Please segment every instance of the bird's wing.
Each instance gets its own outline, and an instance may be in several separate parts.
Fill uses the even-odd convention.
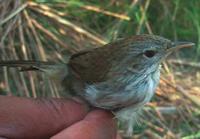
[[[76,75],[77,77],[78,75],[80,79],[90,84],[91,83],[101,82],[105,80],[106,80],[106,76],[112,64],[108,57],[110,52],[111,51],[107,50],[106,46],[103,46],[106,48],[100,47],[101,48],[96,48],[80,52],[76,54],[72,55],[71,59],[69,61],[69,65],[72,70]]]

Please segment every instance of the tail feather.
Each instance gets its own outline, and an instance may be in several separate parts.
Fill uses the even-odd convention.
[[[66,63],[47,62],[43,61],[39,61],[23,60],[14,60],[12,61],[0,61],[0,67],[9,67],[20,68],[20,71],[40,71],[44,72],[51,78],[55,80],[63,80],[63,79],[68,73],[68,68]]]
[[[9,67],[19,67],[20,69],[20,71],[24,71],[35,70],[43,71],[43,69],[45,69],[53,67],[58,64],[54,62],[35,61],[27,60],[12,60],[10,61],[0,61],[0,66]]]

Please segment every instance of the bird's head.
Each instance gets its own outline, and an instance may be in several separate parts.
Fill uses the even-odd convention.
[[[151,69],[151,70],[155,70],[155,68],[159,66],[162,61],[171,53],[177,50],[178,49],[185,47],[189,47],[194,45],[194,43],[188,42],[173,42],[165,38],[159,36],[153,35],[137,35],[123,40],[121,40],[118,43],[120,46],[120,42],[124,42],[122,43],[121,43],[124,47],[123,46],[121,52],[125,51],[123,57],[121,57],[122,61],[122,63],[121,67],[126,64],[127,66],[128,64],[128,69],[132,69],[133,71],[149,69],[150,70],[150,67],[155,67]]]

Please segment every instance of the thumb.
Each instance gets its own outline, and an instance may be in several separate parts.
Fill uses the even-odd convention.
[[[22,138],[36,139],[34,138],[41,139],[48,138],[52,136],[63,129],[84,118],[88,111],[88,109],[86,105],[75,102],[71,100],[63,99],[38,99],[22,98],[16,97],[0,96],[0,137],[11,138],[17,138],[24,139]]]

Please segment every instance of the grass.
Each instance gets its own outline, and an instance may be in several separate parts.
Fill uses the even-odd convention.
[[[200,120],[200,106],[199,102],[200,98],[200,81],[200,75],[199,71],[198,62],[200,58],[200,1],[194,0],[173,0],[169,1],[159,0],[128,0],[122,1],[116,0],[104,1],[86,0],[88,1],[74,0],[35,0],[26,2],[22,0],[12,1],[14,0],[0,1],[0,46],[1,60],[16,59],[27,59],[65,61],[68,57],[70,53],[74,53],[78,51],[96,46],[101,46],[106,43],[119,38],[139,34],[157,34],[168,38],[172,40],[182,40],[191,41],[196,43],[195,47],[176,53],[172,58],[175,62],[169,60],[163,64],[162,77],[160,85],[152,102],[145,107],[144,116],[142,120],[142,126],[136,126],[134,138],[181,138],[186,139],[195,138],[199,138]],[[59,94],[54,84],[43,75],[33,72],[19,73],[18,71],[4,68],[1,72],[3,76],[0,79],[0,94],[13,95],[31,97],[39,97],[44,96],[59,97]],[[182,60],[182,64],[178,63],[177,59]]]

